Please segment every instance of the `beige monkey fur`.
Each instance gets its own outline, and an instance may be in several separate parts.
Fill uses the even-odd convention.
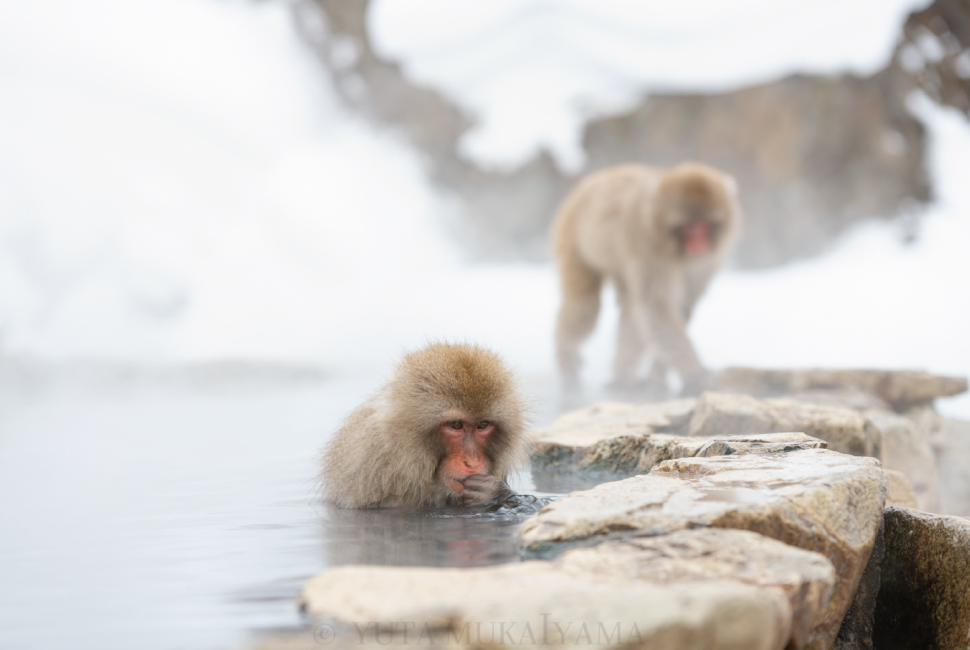
[[[654,353],[652,376],[666,376],[666,368],[674,368],[687,386],[702,380],[705,370],[685,329],[695,305],[721,264],[739,226],[740,214],[734,178],[711,167],[688,162],[664,170],[634,164],[611,167],[585,177],[565,199],[552,224],[553,247],[561,281],[562,301],[556,327],[557,360],[567,393],[579,390],[580,345],[594,329],[600,306],[600,293],[604,279],[614,285],[621,311],[613,377],[619,386],[632,383],[646,352]],[[711,246],[705,254],[687,254],[675,234],[677,227],[701,218],[714,226]]]
[[[488,474],[506,481],[514,468],[523,464],[527,455],[525,406],[513,374],[495,353],[474,345],[437,343],[406,355],[395,370],[390,381],[373,396],[351,413],[324,450],[322,484],[324,499],[344,507],[461,505],[461,497],[444,487],[437,470],[445,449],[438,432],[446,413],[459,409],[472,421],[487,420],[496,424],[484,451],[488,464]]]

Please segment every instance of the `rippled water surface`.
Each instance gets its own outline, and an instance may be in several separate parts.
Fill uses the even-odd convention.
[[[87,385],[84,375],[78,381],[33,384],[22,379],[0,385],[0,647],[23,649],[63,647],[80,648],[202,649],[239,647],[259,632],[302,625],[294,600],[304,581],[327,566],[348,563],[443,566],[476,566],[516,561],[515,534],[523,513],[412,512],[387,510],[352,511],[335,509],[315,500],[314,466],[322,444],[341,419],[374,388],[373,378],[276,381],[198,382],[172,379]],[[556,477],[536,475],[538,487],[553,494],[585,486]],[[531,476],[520,476],[515,487],[537,494]]]

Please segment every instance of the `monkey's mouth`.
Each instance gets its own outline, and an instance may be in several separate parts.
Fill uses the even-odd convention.
[[[457,489],[453,486],[451,487],[455,492],[460,493],[463,491],[464,484],[468,477],[467,476],[462,478],[451,476],[447,476],[448,480],[454,482],[458,484]]]

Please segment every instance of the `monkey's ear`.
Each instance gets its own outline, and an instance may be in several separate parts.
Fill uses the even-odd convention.
[[[727,174],[723,174],[725,187],[732,198],[737,199],[738,197],[738,186],[735,178],[731,175]]]

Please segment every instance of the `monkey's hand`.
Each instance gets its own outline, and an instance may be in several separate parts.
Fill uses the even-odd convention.
[[[475,474],[466,478],[463,483],[462,500],[464,506],[499,504],[515,494],[504,481],[495,476],[484,474]]]

